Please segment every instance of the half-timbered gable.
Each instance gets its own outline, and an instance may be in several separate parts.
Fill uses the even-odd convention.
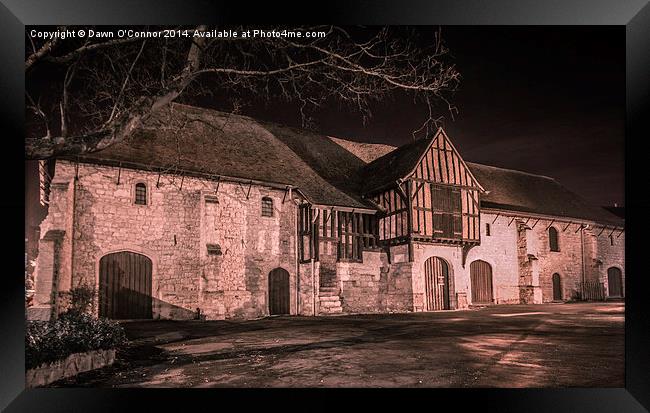
[[[390,244],[397,244],[410,241],[463,243],[478,243],[480,239],[480,219],[479,194],[483,189],[463,160],[443,130],[439,129],[432,138],[424,139],[402,147],[368,164],[364,169],[365,181],[363,191],[384,210],[378,217],[379,239]]]

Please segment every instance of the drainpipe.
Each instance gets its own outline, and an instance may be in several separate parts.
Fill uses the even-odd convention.
[[[584,295],[585,273],[585,269],[584,248],[584,227],[581,227],[580,232],[581,236],[581,280],[582,278],[581,287],[581,296],[583,301],[585,300]]]
[[[316,243],[317,241],[315,237],[314,224],[318,218],[320,213],[320,209],[316,209],[317,213],[313,217],[311,221],[311,236],[312,242],[311,257],[310,262],[311,260],[311,270],[313,290],[313,316],[316,316],[316,297],[317,293],[315,279],[315,262],[314,255],[316,248]]]
[[[299,246],[298,240],[299,236],[298,223],[298,216],[297,218],[298,210],[298,204],[294,199],[294,204],[296,208],[294,212],[294,216],[293,220],[295,232],[294,249],[295,264],[296,284],[296,315],[299,315],[300,311],[300,283],[299,262],[299,258],[298,254]],[[289,194],[290,200],[293,200],[291,193],[291,188],[289,188]]]

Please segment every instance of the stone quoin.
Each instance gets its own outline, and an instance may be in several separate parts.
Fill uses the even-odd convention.
[[[41,319],[55,316],[70,307],[73,289],[89,285],[96,291],[92,312],[113,318],[246,319],[278,314],[307,315],[345,313],[400,312],[463,309],[473,305],[536,303],[582,299],[622,298],[625,294],[624,221],[602,208],[591,206],[551,178],[518,171],[465,162],[444,131],[397,148],[386,145],[359,143],[216,111],[177,104],[159,112],[127,140],[96,153],[47,161],[54,174],[41,176],[49,213],[41,225],[35,277],[35,296],[27,316]]]

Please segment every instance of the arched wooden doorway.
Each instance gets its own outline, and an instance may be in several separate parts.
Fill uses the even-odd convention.
[[[290,297],[289,284],[289,273],[285,270],[281,268],[276,268],[270,272],[268,281],[269,287],[268,291],[269,301],[269,314],[274,315],[289,314],[290,311],[289,306]]]
[[[99,316],[115,319],[152,319],[152,261],[144,255],[128,251],[123,251],[106,255],[100,259],[99,266]]]
[[[608,278],[608,293],[609,297],[623,297],[623,292],[622,273],[620,269],[616,267],[611,267],[607,270]]]
[[[424,267],[425,279],[425,303],[427,311],[446,310],[450,309],[449,284],[449,267],[446,261],[438,257],[431,257],[425,261]]]
[[[492,269],[490,264],[481,260],[476,260],[470,264],[470,275],[472,299],[472,304],[489,304],[493,303],[493,292]]]
[[[562,301],[563,299],[561,280],[560,274],[556,273],[555,272],[552,276],[553,296],[553,301]]]

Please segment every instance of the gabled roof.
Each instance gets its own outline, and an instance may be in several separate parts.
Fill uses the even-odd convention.
[[[549,177],[508,169],[467,162],[474,175],[483,185],[487,192],[481,196],[481,207],[503,210],[537,214],[594,221],[604,224],[623,226],[623,220],[603,208],[591,205],[581,197],[563,186],[553,179]]]
[[[133,162],[148,167],[202,173],[211,175],[255,180],[296,186],[312,203],[357,208],[374,208],[361,198],[355,178],[357,170],[365,164],[362,160],[332,141],[326,136],[311,132],[257,121],[249,117],[173,103],[168,110],[161,110],[129,138],[104,150],[80,157],[81,161],[100,163]]]
[[[210,175],[255,180],[297,187],[312,203],[343,207],[376,209],[361,196],[367,189],[393,183],[398,179],[410,175],[432,142],[433,138],[419,140],[397,148],[387,145],[360,143],[252,119],[253,118],[179,104],[172,104],[169,109],[158,113],[130,138],[99,152],[69,159],[102,164],[121,162],[138,164],[143,169],[165,168],[171,173],[180,170]],[[602,208],[595,207],[551,178],[523,172],[466,162],[474,178],[487,192],[481,195],[481,207],[596,221],[603,224],[622,226],[624,221]]]
[[[400,179],[405,179],[411,175],[422,160],[426,153],[434,142],[439,139],[445,139],[461,162],[466,165],[464,161],[449,139],[444,131],[440,127],[434,135],[410,143],[399,147],[388,153],[374,160],[364,167],[361,172],[362,187],[361,189],[364,194],[371,194],[387,187],[393,184]],[[476,179],[471,172],[471,168],[468,168],[477,187],[481,190],[483,190],[479,180]]]

